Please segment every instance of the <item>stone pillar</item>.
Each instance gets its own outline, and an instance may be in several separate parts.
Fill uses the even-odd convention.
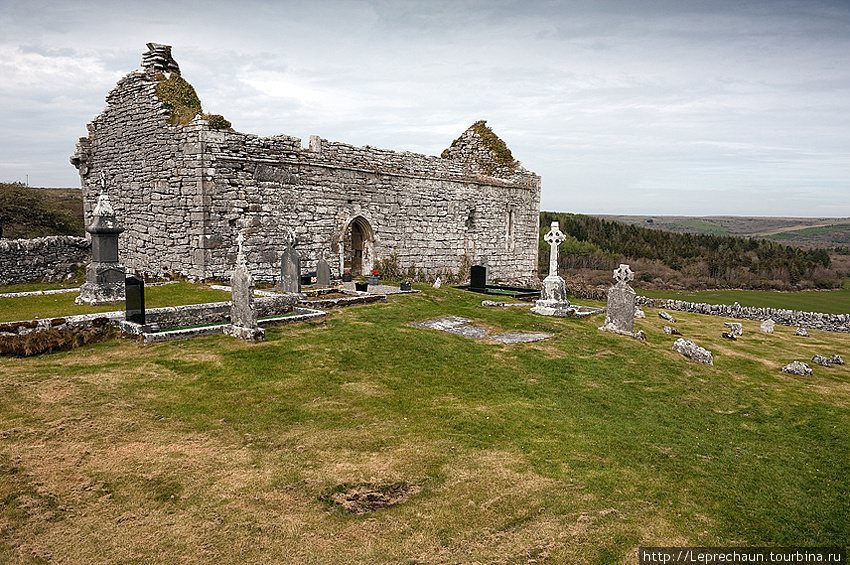
[[[559,228],[559,222],[555,221],[551,225],[551,230],[544,238],[546,242],[550,244],[550,271],[548,276],[544,279],[541,294],[541,299],[537,301],[531,312],[542,315],[562,317],[572,316],[576,310],[571,307],[567,295],[565,282],[558,274],[558,247],[566,238]]]
[[[608,292],[608,298],[605,323],[600,330],[634,336],[635,299],[636,293],[627,283],[634,279],[634,274],[630,269],[629,265],[622,264],[614,272],[614,277],[617,282]]]
[[[107,194],[103,192],[99,197],[93,213],[92,222],[85,229],[91,235],[92,245],[92,261],[88,266],[86,272],[86,282],[82,285],[80,294],[76,299],[76,303],[94,305],[119,303],[125,300],[125,266],[119,263],[118,248],[118,236],[125,230],[118,222]]]

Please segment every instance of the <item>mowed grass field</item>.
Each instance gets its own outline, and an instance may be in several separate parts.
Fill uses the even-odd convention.
[[[647,333],[647,342],[598,331],[603,317],[556,319],[535,316],[523,308],[484,308],[478,294],[420,286],[421,294],[390,297],[388,303],[330,312],[327,321],[269,330],[267,342],[252,344],[221,335],[149,347],[121,339],[40,357],[0,359],[0,563],[292,564],[636,563],[638,546],[847,546],[850,535],[850,368],[814,366],[813,377],[783,374],[779,368],[794,360],[809,361],[814,354],[850,356],[849,335],[810,331],[810,338],[794,337],[794,328],[777,326],[775,335],[759,333],[758,322],[743,321],[744,335],[735,343],[720,337],[725,319],[672,312],[677,330],[714,353],[715,366],[697,364],[677,354],[654,308],[635,324]],[[447,315],[465,316],[494,333],[517,330],[554,333],[546,342],[513,345],[411,327],[409,323]],[[391,492],[397,505],[353,515],[338,505],[349,491],[379,503]]]

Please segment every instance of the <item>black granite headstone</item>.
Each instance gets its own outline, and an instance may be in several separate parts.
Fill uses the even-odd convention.
[[[136,323],[142,325],[146,324],[145,317],[144,284],[143,279],[135,276],[130,276],[125,278],[125,290],[126,312],[125,317],[126,321]]]
[[[487,267],[479,265],[475,265],[471,267],[470,284],[470,288],[481,289],[485,289],[487,282]]]

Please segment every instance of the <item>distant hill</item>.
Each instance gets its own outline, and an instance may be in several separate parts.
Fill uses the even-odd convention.
[[[635,285],[644,288],[739,288],[788,290],[840,288],[847,273],[844,263],[833,265],[833,253],[822,247],[799,248],[762,238],[727,235],[735,229],[741,231],[742,219],[736,219],[740,224],[713,224],[700,217],[697,222],[687,222],[688,218],[679,218],[680,234],[664,230],[655,224],[655,218],[645,218],[643,226],[585,215],[541,211],[540,273],[545,273],[548,268],[549,246],[541,239],[548,231],[551,221],[559,221],[561,231],[568,237],[559,249],[560,263],[565,275],[578,278],[578,282],[593,285],[611,284],[611,271],[621,262],[628,263],[637,274]],[[774,225],[772,229],[782,229],[781,225]],[[767,229],[763,224],[757,229]],[[702,233],[694,233],[699,227]]]
[[[850,247],[850,218],[811,218],[711,216],[704,217],[664,216],[595,215],[593,217],[620,222],[631,225],[677,233],[728,235],[769,239],[802,248],[821,247],[825,248]]]
[[[19,182],[14,183],[0,183],[0,237],[11,239],[26,239],[54,235],[70,235],[81,236],[85,235],[81,189],[53,189],[28,187]]]

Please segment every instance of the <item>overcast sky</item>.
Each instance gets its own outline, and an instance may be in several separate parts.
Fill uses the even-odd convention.
[[[28,181],[31,186],[79,187],[79,176],[68,160],[87,124],[105,107],[105,96],[122,76],[138,68],[147,42],[168,43],[185,79],[194,85],[206,112],[224,114],[238,131],[263,135],[319,136],[333,141],[437,155],[474,122],[484,118],[526,168],[543,176],[542,209],[583,213],[675,215],[850,216],[850,0],[655,0],[509,1],[505,0],[233,1],[148,0],[144,2],[0,0],[0,181]]]

